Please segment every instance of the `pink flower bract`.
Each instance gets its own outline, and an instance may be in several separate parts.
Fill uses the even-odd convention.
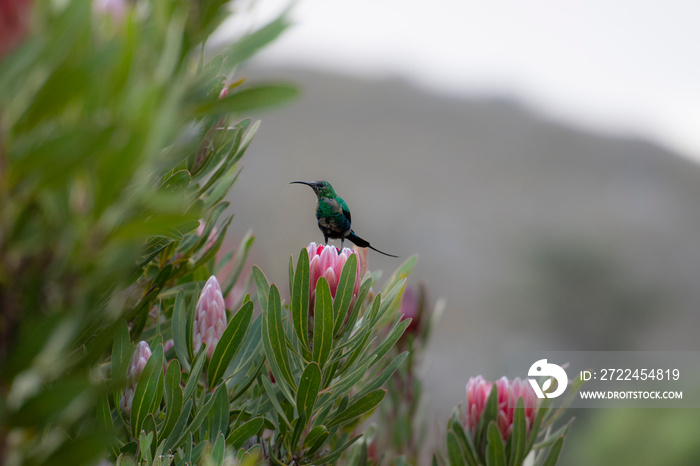
[[[313,241],[307,248],[309,256],[310,268],[310,300],[313,304],[317,282],[320,277],[324,277],[328,283],[332,297],[335,298],[342,269],[350,255],[357,254],[352,250],[346,247],[341,251],[332,246],[317,245]],[[356,296],[359,290],[360,282],[360,267],[358,261],[353,292],[353,296]]]
[[[517,399],[523,398],[525,410],[526,432],[530,431],[536,415],[538,406],[538,399],[532,388],[526,380],[516,379],[509,381],[506,377],[502,378],[495,382],[497,389],[497,423],[503,440],[507,441],[513,429],[513,421]],[[467,398],[467,404],[465,425],[473,437],[476,433],[479,422],[487,403],[493,383],[485,380],[482,376],[471,377],[466,386]]]
[[[201,347],[202,343],[206,343],[208,359],[211,359],[215,348],[225,329],[227,323],[225,303],[220,286],[215,276],[212,275],[207,282],[201,293],[196,307],[193,342],[194,352],[197,353]]]

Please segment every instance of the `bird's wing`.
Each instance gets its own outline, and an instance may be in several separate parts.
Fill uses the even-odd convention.
[[[339,203],[340,207],[342,208],[342,212],[343,214],[350,224],[352,223],[351,218],[351,214],[345,202],[341,199],[340,198]]]

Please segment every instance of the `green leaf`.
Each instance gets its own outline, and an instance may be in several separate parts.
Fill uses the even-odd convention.
[[[358,399],[337,415],[335,417],[327,426],[330,427],[348,422],[372,410],[381,402],[385,395],[386,391],[382,389],[378,389]]]
[[[248,59],[256,53],[259,49],[275,39],[289,26],[289,21],[286,12],[263,27],[245,36],[238,40],[231,46],[229,51],[224,53],[227,66],[232,67]]]
[[[267,310],[264,313],[264,325],[267,331],[267,338],[272,350],[273,354],[268,354],[268,360],[273,358],[279,369],[280,374],[275,374],[276,378],[279,375],[292,387],[296,390],[296,385],[293,378],[290,366],[285,333],[282,318],[282,313],[280,296],[277,287],[273,284],[270,288]]]
[[[187,322],[188,322],[184,295],[184,291],[180,289],[177,294],[173,310],[172,323],[172,334],[175,352],[179,360],[187,372],[190,368],[189,357],[190,352],[187,345]]]
[[[224,434],[220,432],[216,439],[216,441],[212,449],[211,458],[210,456],[211,463],[206,464],[222,465],[224,457],[225,441]]]
[[[394,358],[382,371],[377,377],[365,386],[362,389],[358,394],[358,397],[382,387],[393,374],[401,363],[405,360],[409,353],[407,350]]]
[[[352,301],[358,265],[357,260],[357,254],[350,254],[342,269],[333,305],[334,324],[333,333],[335,336],[340,330],[342,325],[346,318]]]
[[[551,448],[548,454],[545,459],[541,464],[543,466],[555,466],[562,449],[564,440],[564,436],[558,438]]]
[[[290,441],[291,449],[295,451],[297,447],[302,434],[306,427],[307,423],[307,419],[306,415],[303,411],[298,418],[294,422],[294,429],[291,436]]]
[[[252,302],[248,301],[243,306],[233,317],[227,326],[215,348],[210,362],[208,368],[208,377],[210,390],[216,385],[225,372],[230,362],[240,349],[243,343],[249,328],[254,307]]]
[[[448,457],[450,466],[466,466],[467,464],[455,435],[453,432],[448,432],[446,440]]]
[[[162,382],[163,374],[162,370],[163,364],[163,350],[162,345],[159,345],[149,358],[140,377],[136,387],[132,404],[131,419],[134,437],[138,435],[148,414],[153,412],[152,409],[155,404],[159,404],[160,400],[156,399],[158,392],[158,387]]]
[[[254,436],[264,425],[264,417],[257,417],[246,422],[231,432],[226,440],[226,444],[234,449],[241,448],[247,440]]]
[[[198,429],[204,420],[209,414],[212,407],[216,401],[216,396],[211,395],[203,407],[197,412],[193,420],[187,427],[184,432],[177,440],[171,448],[172,449],[176,448],[179,446]]]
[[[312,362],[307,365],[307,366],[303,373],[299,383],[299,388],[297,394],[297,409],[300,417],[303,412],[306,419],[311,419],[311,417],[320,386],[321,382],[321,372],[319,367],[316,363]]]
[[[481,446],[485,445],[486,441],[488,425],[492,421],[497,423],[497,397],[498,397],[496,384],[493,384],[490,394],[485,407],[483,411],[477,427],[477,432],[475,437],[477,445]]]
[[[220,433],[225,436],[227,433],[230,411],[227,390],[225,384],[221,384],[214,394],[215,401],[211,409],[210,415],[211,419],[210,434],[210,439],[216,438]]]
[[[270,381],[268,377],[264,376],[260,378],[264,389],[270,402],[278,414],[280,419],[291,429],[291,424],[290,424],[286,414],[279,401],[275,390]]]
[[[266,311],[268,306],[268,299],[270,288],[269,282],[268,281],[264,274],[257,266],[253,266],[253,273],[255,280],[257,292],[258,301],[260,306],[263,311]]]
[[[540,426],[547,413],[549,409],[550,399],[543,399],[545,400],[540,400],[540,404],[532,426],[531,426],[525,450],[526,454],[532,449],[535,443],[539,433]]]
[[[293,287],[291,293],[291,306],[292,318],[296,334],[304,349],[310,350],[308,338],[309,302],[309,260],[306,248],[302,248],[297,261],[297,265],[293,280]]]
[[[183,402],[183,393],[181,387],[177,386],[168,393],[166,389],[166,403],[167,408],[165,412],[165,420],[159,435],[158,441],[161,442],[173,432],[182,412]]]
[[[185,403],[183,408],[169,436],[165,440],[165,450],[172,450],[178,445],[178,441],[183,438],[183,434],[185,431],[192,409],[193,403],[193,399],[188,399]]]
[[[458,420],[453,419],[450,424],[451,429],[459,443],[464,458],[469,466],[478,466],[479,464],[476,458],[478,458],[478,454],[470,437],[465,432],[462,426]]]
[[[384,340],[376,349],[372,354],[377,356],[377,362],[388,352],[404,333],[406,329],[411,323],[411,318],[401,320],[394,325],[388,336]]]
[[[312,359],[319,364],[319,368],[324,368],[326,362],[330,354],[333,340],[333,304],[328,283],[324,277],[320,277],[316,285],[316,292],[314,312],[314,331],[313,340]]]
[[[190,173],[186,170],[180,170],[175,173],[163,182],[159,189],[163,192],[172,193],[177,193],[185,191],[190,183],[191,177]]]
[[[206,359],[206,351],[204,345],[195,359],[192,371],[189,373],[189,377],[185,386],[184,393],[184,399],[187,400],[193,394],[205,363]]]
[[[146,461],[146,464],[151,464],[152,460],[151,451],[151,445],[153,440],[154,434],[153,430],[148,432],[141,431],[139,435],[139,443],[140,457]]]
[[[487,435],[488,439],[486,451],[486,466],[506,466],[505,450],[499,429],[498,429],[496,421],[491,421],[488,426],[488,430]]]
[[[377,316],[373,316],[373,321],[376,323],[380,322],[387,312],[394,304],[399,306],[400,302],[400,297],[404,289],[406,280],[405,278],[398,281],[388,294],[382,295],[381,305]]]
[[[399,267],[392,275],[387,281],[382,291],[382,295],[387,295],[388,291],[394,287],[401,279],[405,279],[411,272],[418,260],[418,256],[415,255],[410,257],[405,261]]]
[[[124,383],[126,379],[128,365],[133,352],[133,346],[130,340],[128,327],[126,321],[122,319],[118,322],[114,336],[114,341],[112,349],[112,354],[111,369],[113,381],[120,385]],[[118,401],[114,404],[119,404]]]
[[[245,111],[256,110],[260,108],[280,104],[295,98],[298,94],[296,87],[284,84],[272,84],[270,85],[260,85],[251,87],[235,92],[231,92],[225,97],[216,99],[201,105],[196,110],[196,115],[201,116],[215,114],[236,113]]]
[[[329,433],[328,429],[323,425],[318,425],[312,429],[306,436],[303,444],[304,448],[309,448],[314,446],[322,437],[324,442]]]
[[[316,464],[324,464],[333,463],[336,459],[340,457],[344,451],[348,448],[362,436],[359,435],[352,438],[329,454],[318,459],[313,462]]]
[[[525,450],[527,438],[524,401],[522,397],[519,397],[516,403],[515,410],[513,416],[513,429],[509,440],[511,447],[508,462],[508,466],[520,466],[522,463],[527,453]]]

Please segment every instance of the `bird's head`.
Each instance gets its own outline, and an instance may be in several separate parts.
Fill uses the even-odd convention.
[[[335,197],[335,192],[332,186],[329,182],[324,180],[310,182],[298,181],[294,181],[289,184],[303,184],[309,186],[314,190],[315,194],[319,197]]]

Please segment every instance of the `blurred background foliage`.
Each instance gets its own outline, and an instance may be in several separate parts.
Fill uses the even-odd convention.
[[[103,455],[111,430],[95,423],[94,408],[97,400],[122,383],[124,375],[111,376],[112,388],[104,385],[106,359],[121,318],[129,320],[131,337],[135,342],[163,301],[173,303],[172,288],[185,284],[190,297],[212,272],[212,260],[225,235],[229,221],[220,218],[227,204],[223,199],[239,173],[238,163],[258,126],[239,117],[243,111],[283,102],[296,95],[294,88],[284,85],[249,85],[231,81],[233,69],[282,32],[288,23],[281,17],[211,54],[203,49],[207,39],[229,13],[226,0],[195,1],[81,2],[3,2],[3,23],[15,25],[0,32],[15,48],[5,50],[0,65],[0,385],[0,457],[9,464],[79,464]],[[218,226],[215,248],[207,240]]]

